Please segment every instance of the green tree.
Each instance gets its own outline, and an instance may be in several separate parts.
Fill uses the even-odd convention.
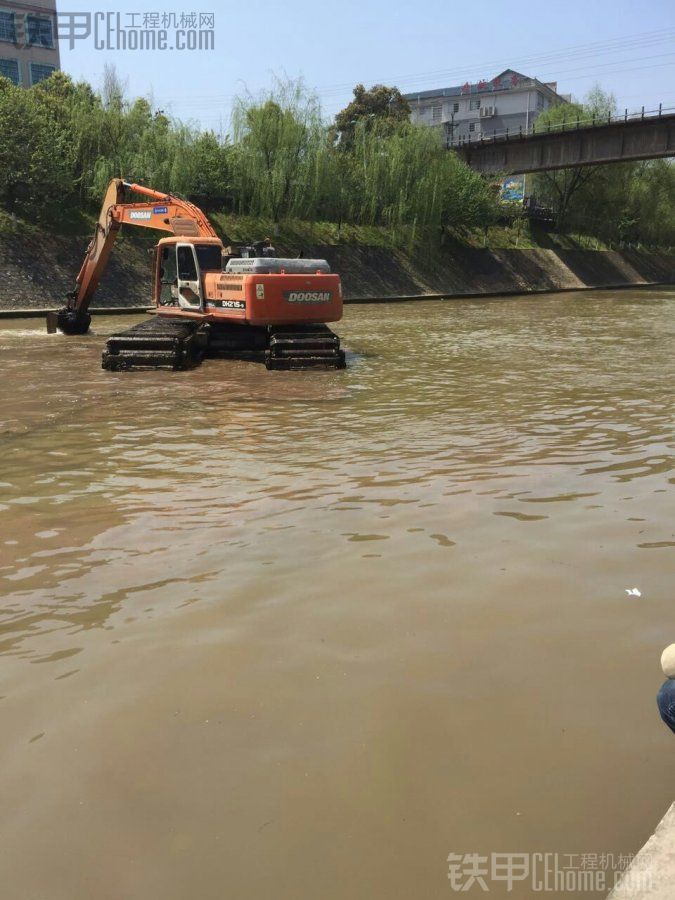
[[[220,197],[227,195],[232,191],[232,148],[227,140],[223,141],[214,132],[202,132],[195,137],[190,156],[190,178],[191,184],[190,193]]]
[[[362,121],[354,129],[353,151],[348,154],[337,153],[351,160],[350,176],[347,181],[351,200],[349,215],[352,220],[364,224],[380,224],[396,229],[402,226],[412,227],[414,236],[426,231],[437,233],[442,226],[460,230],[490,221],[494,213],[495,201],[487,183],[478,175],[445,148],[442,136],[437,130],[415,127],[407,122],[398,124],[393,130],[388,123],[373,124]]]
[[[41,219],[56,206],[67,202],[72,189],[73,154],[65,121],[60,114],[59,104],[46,87],[27,90],[15,86],[7,79],[0,77],[0,202],[11,211],[28,210]]]
[[[534,192],[540,200],[551,205],[554,211],[556,228],[559,232],[565,228],[571,203],[574,197],[585,188],[596,176],[601,167],[595,166],[573,167],[541,173],[535,177],[535,185]],[[595,120],[603,119],[615,112],[616,102],[614,96],[603,92],[599,86],[595,86],[587,96],[585,103],[564,103],[555,105],[542,112],[536,120],[535,127],[537,132],[545,130],[556,131],[583,123],[590,124]]]
[[[378,84],[367,90],[363,84],[358,84],[353,90],[354,99],[341,111],[335,116],[334,133],[338,139],[340,147],[347,150],[352,148],[357,124],[364,123],[367,128],[376,127],[380,133],[384,130],[393,131],[398,125],[409,121],[411,109],[407,101],[397,88]]]
[[[675,169],[669,160],[656,160],[567,169],[535,176],[535,193],[553,206],[557,214],[558,227],[596,236],[608,243],[617,242],[645,243],[651,245],[671,246],[675,241]],[[587,96],[583,104],[565,105],[546,112],[536,121],[537,130],[553,123],[574,126],[577,120],[589,124],[599,124],[616,114],[615,97],[596,86]]]
[[[336,118],[345,130],[338,143],[335,128],[324,121],[316,98],[299,82],[279,82],[258,100],[247,96],[235,104],[231,141],[171,118],[145,98],[128,98],[124,84],[113,68],[107,68],[100,91],[59,72],[32,88],[21,89],[0,77],[0,205],[34,218],[53,218],[54,212],[85,207],[97,212],[103,192],[112,176],[122,176],[171,192],[203,198],[234,196],[239,212],[271,218],[276,224],[286,217],[386,226],[398,240],[428,239],[444,228],[459,231],[488,225],[495,216],[496,201],[488,184],[445,148],[439,130],[411,126],[406,105],[394,87],[356,88],[354,101]],[[666,245],[675,244],[675,167],[667,160],[568,170],[536,176],[535,192],[556,207],[559,225],[614,240]],[[547,111],[537,122],[537,129],[561,127],[612,115],[615,98],[595,88],[582,104],[566,104]]]
[[[636,175],[632,182],[627,207],[627,214],[635,217],[639,224],[639,239],[645,242],[671,248],[675,245],[675,165],[671,159],[660,159],[639,164]]]
[[[456,154],[443,151],[447,159],[448,172],[443,202],[441,225],[455,231],[464,231],[477,228],[485,228],[494,222],[498,215],[498,207],[497,196],[486,179],[482,177],[459,159]]]
[[[276,225],[284,217],[306,213],[316,206],[318,187],[317,177],[322,170],[317,165],[317,157],[327,141],[319,107],[316,97],[306,91],[301,82],[277,82],[275,89],[257,101],[250,97],[237,98],[233,114],[234,149],[232,156],[234,177],[241,209],[271,217]]]

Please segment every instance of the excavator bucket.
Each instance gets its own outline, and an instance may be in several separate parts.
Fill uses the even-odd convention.
[[[91,315],[86,312],[79,312],[68,307],[65,307],[60,310],[47,312],[46,317],[47,332],[51,334],[59,330],[68,335],[82,335],[88,332],[91,321]]]

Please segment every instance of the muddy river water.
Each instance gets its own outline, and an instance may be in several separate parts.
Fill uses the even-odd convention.
[[[350,354],[346,373],[271,373],[253,363],[210,361],[191,373],[106,373],[99,368],[105,335],[135,320],[97,316],[90,337],[47,336],[38,320],[5,321],[0,328],[2,481],[0,516],[0,895],[8,900],[242,898],[286,900],[453,897],[447,856],[546,853],[627,855],[638,850],[674,797],[675,744],[656,712],[660,651],[675,638],[673,457],[674,291],[648,290],[349,307],[338,329]],[[489,873],[487,893],[476,883],[468,896],[535,896],[525,880],[511,892]],[[553,896],[589,896],[574,889]]]

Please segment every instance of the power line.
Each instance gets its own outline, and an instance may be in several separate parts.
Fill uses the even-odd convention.
[[[674,63],[670,62],[668,63],[663,63],[652,66],[646,66],[627,68],[620,68],[603,73],[599,73],[604,75],[611,74],[617,74],[625,72],[647,71],[673,65]],[[572,78],[568,78],[567,81],[574,81],[589,77],[594,77],[595,73],[585,73],[587,74],[574,76]]]
[[[670,59],[671,57],[675,56],[675,51],[669,53],[640,57],[624,60],[615,60],[604,63],[597,63],[590,67],[593,69],[606,68],[606,67],[650,60],[654,60],[666,58]],[[576,74],[579,68],[575,68],[558,72],[555,74],[558,76],[570,74]],[[653,68],[669,64],[667,63],[655,63]]]
[[[669,61],[643,66],[626,68],[630,63],[671,58],[673,53],[662,53],[656,55],[609,59],[587,65],[589,58],[616,56],[640,49],[655,48],[664,43],[671,45],[675,36],[675,28],[639,33],[634,35],[572,46],[553,51],[512,59],[508,62],[494,60],[459,68],[435,70],[390,78],[381,78],[369,83],[395,83],[406,92],[414,93],[414,83],[421,89],[421,82],[444,79],[466,80],[467,76],[489,70],[511,68],[522,70],[535,67],[549,71],[560,63],[573,62],[580,64],[569,68],[555,71],[553,75],[537,75],[538,80],[546,81],[563,77],[569,82],[621,73],[660,69],[673,63]],[[215,127],[222,132],[227,126],[230,116],[230,109],[237,96],[233,93],[221,94],[193,93],[189,95],[169,95],[161,99],[160,106],[188,107],[188,115],[193,115],[205,127]],[[313,92],[326,109],[335,108],[335,101],[353,88],[354,82],[344,82],[316,88]],[[200,111],[215,111],[212,115],[200,115]]]
[[[583,45],[575,50],[568,50],[535,56],[511,60],[507,63],[503,60],[476,64],[459,68],[441,70],[394,77],[380,80],[386,83],[410,84],[416,82],[442,78],[462,79],[471,74],[503,67],[514,68],[531,67],[554,63],[558,60],[580,59],[586,56],[596,56],[600,53],[611,55],[635,49],[666,43],[671,44],[675,36],[675,29],[670,32],[659,32],[657,37],[652,37],[640,41],[635,39],[625,40],[620,44],[607,44]],[[347,84],[329,86],[321,91],[325,94],[351,86]]]
[[[648,46],[653,46],[662,43],[672,43],[675,33],[675,29],[670,32],[659,32],[658,36],[654,36],[640,40],[634,39],[623,40],[619,43],[597,43],[535,56],[511,60],[507,67],[524,66],[532,67],[554,62],[559,59],[566,60],[573,58],[579,59],[585,56],[597,56],[600,52],[609,55]],[[496,68],[500,63],[494,61],[490,63],[480,63],[470,67],[466,67],[415,74],[407,76],[400,76],[397,80],[402,82],[447,76],[462,77],[462,73],[483,71],[492,68]],[[500,65],[505,65],[503,59]]]
[[[520,58],[510,61],[509,67],[551,64],[560,58],[567,60],[571,58],[579,59],[584,56],[596,56],[601,52],[608,54],[617,53],[660,44],[665,42],[671,44],[675,36],[675,28],[665,31],[647,32],[629,37],[591,43],[563,49],[549,53]],[[459,79],[472,72],[479,72],[506,65],[504,60],[475,64],[471,68],[467,66],[460,68],[439,70],[422,73],[379,79],[378,81],[398,84],[443,77]],[[344,83],[316,87],[317,96],[325,98],[352,88],[353,82]],[[232,101],[235,96],[230,94],[203,94],[204,102]],[[194,95],[183,97],[178,96],[166,98],[180,100],[185,99],[194,102]]]
[[[578,67],[559,72],[556,76],[565,75],[568,82],[590,77],[627,72],[661,68],[672,65],[672,60],[641,67],[626,67],[627,63],[639,62],[651,59],[664,59],[671,60],[675,52],[651,57],[638,57],[621,61],[613,61],[602,63],[589,67],[591,71],[586,71],[580,75]],[[220,100],[206,99],[202,94],[202,99],[190,98],[173,98],[174,102],[184,102],[189,104],[191,110],[196,110],[213,107],[215,105],[226,107],[236,99],[236,95],[224,95]],[[316,94],[319,100],[328,99],[324,94]],[[171,98],[165,98],[165,102],[171,102]],[[621,66],[612,70],[611,66]],[[597,71],[606,69],[610,67],[609,71]],[[547,78],[552,76],[541,76]]]

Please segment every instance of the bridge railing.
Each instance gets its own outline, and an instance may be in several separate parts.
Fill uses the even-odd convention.
[[[497,141],[520,140],[532,136],[560,132],[569,132],[591,127],[597,127],[620,123],[627,123],[632,121],[657,120],[664,115],[669,115],[675,112],[675,107],[664,107],[660,103],[657,109],[645,110],[644,105],[639,111],[629,112],[626,108],[623,114],[600,116],[595,114],[583,119],[575,118],[555,124],[548,123],[537,130],[535,119],[526,130],[521,126],[517,129],[498,131],[494,128],[491,134],[482,132],[474,138],[471,134],[456,140],[448,137],[446,144],[448,149],[460,148],[474,144],[478,145]]]

